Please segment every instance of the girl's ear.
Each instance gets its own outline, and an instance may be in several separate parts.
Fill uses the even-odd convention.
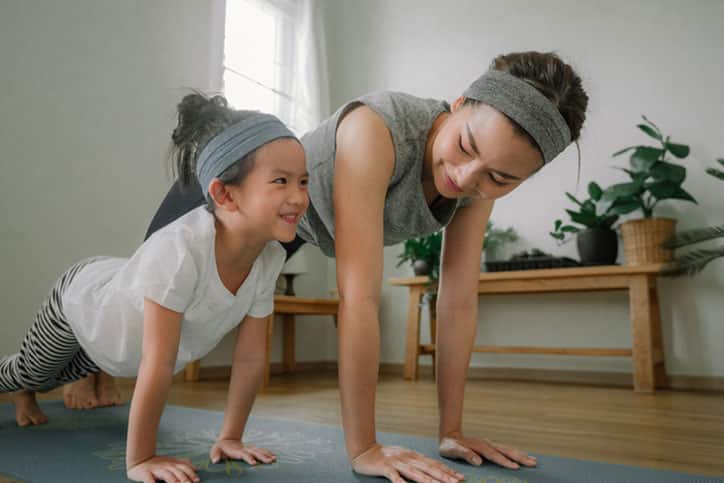
[[[227,186],[217,178],[214,178],[210,183],[208,189],[209,196],[212,198],[217,208],[233,211],[236,209],[236,205]]]
[[[453,102],[451,106],[451,110],[453,113],[457,111],[463,104],[465,100],[465,96],[460,96]]]

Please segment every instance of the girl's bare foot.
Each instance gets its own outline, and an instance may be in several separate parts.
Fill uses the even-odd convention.
[[[63,387],[63,396],[65,407],[72,409],[89,409],[101,406],[95,392],[96,378],[96,374],[92,374],[85,378],[68,384]]]
[[[37,403],[35,396],[35,392],[31,391],[21,391],[10,394],[15,407],[17,425],[22,426],[37,425],[47,423],[48,419],[46,415],[42,412]]]
[[[106,406],[121,405],[121,397],[113,377],[103,372],[99,372],[97,375],[95,388],[96,396],[99,402],[100,406]]]

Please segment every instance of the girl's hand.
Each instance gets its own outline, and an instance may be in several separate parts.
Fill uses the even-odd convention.
[[[400,447],[375,445],[353,459],[352,464],[354,471],[361,474],[373,476],[382,476],[394,483],[404,483],[408,480],[421,483],[431,483],[435,482],[456,483],[463,480],[464,476],[441,463],[416,452]]]
[[[161,456],[156,456],[137,464],[127,470],[127,476],[129,480],[146,483],[154,483],[158,480],[162,480],[168,483],[196,483],[201,480],[196,473],[196,469],[190,460],[185,459]]]
[[[519,469],[521,464],[525,466],[534,467],[537,463],[536,458],[518,450],[506,446],[475,438],[468,438],[460,434],[442,438],[439,447],[439,454],[446,458],[463,460],[474,466],[479,466],[486,460],[490,461],[503,467],[511,469]]]
[[[224,459],[242,460],[250,465],[254,465],[258,462],[266,464],[274,463],[276,460],[276,456],[268,450],[248,445],[244,445],[241,441],[235,440],[218,440],[210,450],[210,458],[213,463],[217,463]]]

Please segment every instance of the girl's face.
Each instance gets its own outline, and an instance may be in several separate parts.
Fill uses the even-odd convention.
[[[472,106],[462,106],[463,98],[459,98],[452,106],[453,113],[442,124],[433,142],[432,151],[432,169],[435,186],[439,193],[446,198],[479,197],[492,200],[502,197],[514,189],[543,166],[542,154],[526,137],[520,134],[506,116],[493,108],[484,104]]]
[[[287,242],[291,241],[295,238],[297,224],[309,205],[308,190],[308,174],[306,169],[304,148],[294,139],[282,138],[265,145],[256,151],[254,166],[239,186],[229,187],[245,225],[252,226],[266,238]]]

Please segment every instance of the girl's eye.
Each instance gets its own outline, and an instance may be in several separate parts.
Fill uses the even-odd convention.
[[[286,184],[287,182],[286,178],[281,177],[273,180],[273,183],[282,184]]]
[[[308,186],[309,180],[307,179],[302,179],[304,180],[300,180],[302,181],[300,182],[302,186]]]
[[[488,175],[490,179],[495,185],[500,186],[505,186],[507,183],[502,182],[496,179],[496,178],[493,173],[489,173]]]

